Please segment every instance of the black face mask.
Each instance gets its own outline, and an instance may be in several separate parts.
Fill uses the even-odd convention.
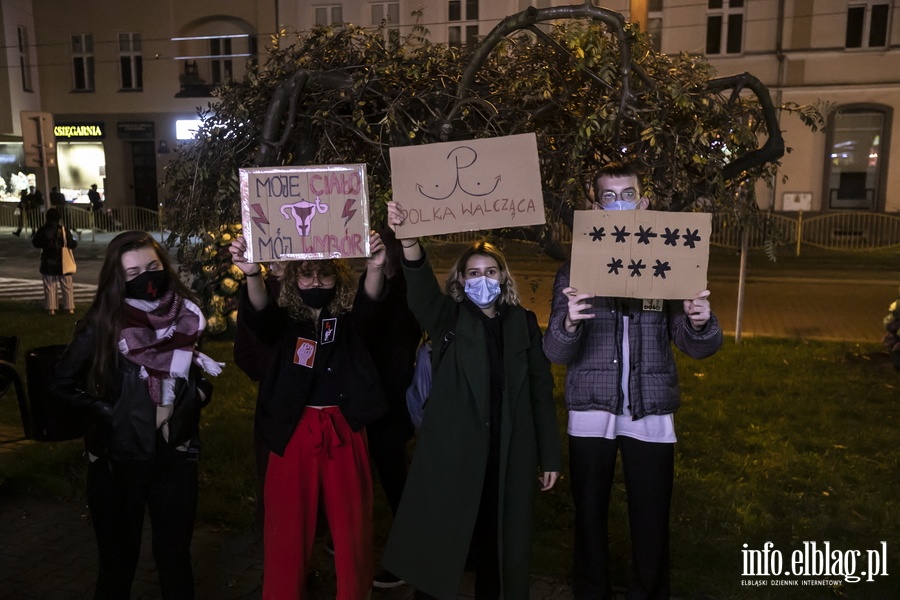
[[[126,297],[134,299],[151,301],[159,298],[168,288],[168,273],[164,270],[159,270],[155,271],[145,271],[133,279],[126,282],[125,287]]]
[[[302,301],[308,306],[314,309],[320,309],[328,305],[335,296],[336,291],[336,287],[326,288],[317,287],[319,288],[300,289],[299,294]]]

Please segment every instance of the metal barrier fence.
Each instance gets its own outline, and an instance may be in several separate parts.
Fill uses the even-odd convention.
[[[872,250],[900,246],[900,215],[864,212],[834,212],[809,216],[798,213],[797,217],[790,217],[779,214],[768,214],[763,228],[755,228],[750,231],[749,240],[751,248],[761,248],[773,228],[781,232],[778,237],[792,244],[799,243],[826,249],[845,250]],[[142,230],[152,232],[162,232],[160,213],[148,209],[130,206],[117,207],[98,213],[67,204],[64,209],[64,221],[70,228],[80,231],[109,231]],[[712,230],[712,245],[731,248],[740,248],[741,228],[719,215],[713,217]],[[432,239],[449,242],[468,242],[482,239],[488,232],[475,231],[436,236]],[[15,204],[0,205],[0,227],[18,227],[19,218],[15,213]],[[571,231],[560,223],[551,223],[555,239],[563,243],[571,243]],[[33,221],[35,229],[44,223],[44,218],[41,210],[28,210],[25,216],[25,228],[29,230]]]
[[[73,205],[65,205],[61,210],[64,224],[74,230],[84,232],[90,231],[92,235],[98,232],[115,232],[131,230],[141,230],[151,232],[161,232],[160,214],[155,211],[144,208],[129,206],[114,207],[100,212],[96,212]],[[0,205],[0,227],[18,227],[19,217],[16,213],[16,205]],[[45,218],[42,209],[32,209],[25,212],[24,219],[24,229],[30,230],[33,224],[35,229],[43,225]]]
[[[765,227],[750,230],[749,240],[751,248],[762,247],[769,231],[777,229],[782,239],[799,247],[803,244],[826,249],[860,251],[881,249],[900,246],[900,215],[864,212],[833,212],[808,217],[799,212],[796,218],[775,214],[767,215]],[[741,230],[720,217],[713,218],[712,244],[732,248],[740,247]]]
[[[900,246],[900,215],[859,212],[822,213],[811,217],[798,212],[797,217],[790,217],[779,214],[768,215],[762,228],[755,227],[749,231],[749,244],[751,248],[761,248],[773,230],[778,238],[794,245],[798,243],[816,247],[835,250],[873,250]],[[712,245],[730,248],[740,248],[742,231],[739,225],[729,222],[724,216],[714,216],[712,224]],[[468,242],[483,239],[487,232],[476,231],[432,237],[436,240],[452,242]],[[555,238],[564,244],[572,241],[571,231],[560,223],[551,224]]]

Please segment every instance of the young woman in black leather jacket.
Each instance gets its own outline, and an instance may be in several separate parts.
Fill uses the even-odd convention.
[[[164,249],[146,232],[132,231],[120,234],[110,242],[100,274],[97,294],[59,363],[53,386],[58,399],[83,410],[88,423],[85,439],[88,460],[87,494],[100,557],[95,599],[128,599],[140,551],[144,511],[150,509],[154,553],[163,599],[192,599],[194,595],[190,550],[198,496],[198,428],[201,407],[208,401],[211,389],[200,376],[198,366],[215,376],[221,366],[195,349],[207,322],[193,296],[170,265]]]

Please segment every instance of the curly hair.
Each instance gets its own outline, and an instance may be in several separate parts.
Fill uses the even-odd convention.
[[[459,281],[460,276],[464,277],[466,267],[470,258],[476,255],[486,256],[495,260],[500,268],[500,275],[499,282],[502,290],[496,304],[501,306],[505,305],[509,306],[520,305],[520,300],[517,287],[504,256],[497,247],[486,241],[479,241],[474,243],[461,254],[445,279],[445,293],[457,302],[461,302],[465,297],[465,288]]]
[[[314,322],[316,318],[316,312],[302,301],[297,281],[300,274],[307,275],[317,272],[321,276],[327,276],[331,275],[335,277],[335,296],[326,308],[334,316],[351,311],[356,289],[352,271],[347,261],[342,259],[329,259],[327,260],[306,260],[287,263],[281,280],[283,283],[278,301],[279,305],[287,309],[291,318],[297,321],[309,320]]]

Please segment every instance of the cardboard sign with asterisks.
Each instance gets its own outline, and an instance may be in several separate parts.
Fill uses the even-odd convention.
[[[600,210],[575,211],[573,236],[570,285],[582,293],[591,293],[598,296],[650,299],[687,299],[706,289],[711,227],[711,215],[707,213],[682,213],[641,210],[607,211]]]

